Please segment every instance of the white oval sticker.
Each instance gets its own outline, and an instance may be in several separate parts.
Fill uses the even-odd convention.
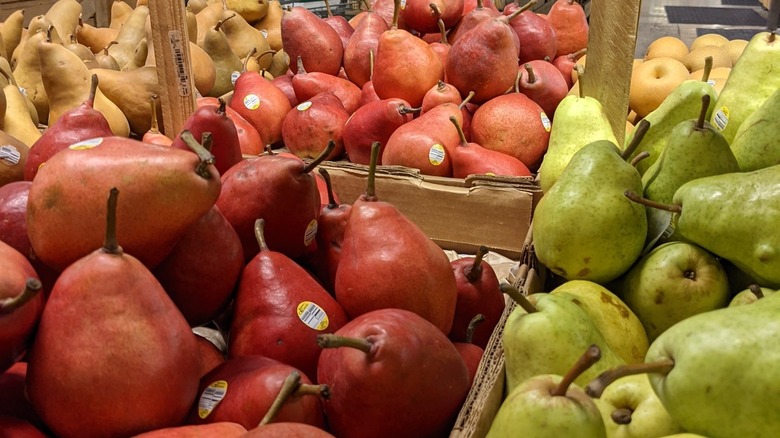
[[[75,150],[83,150],[90,149],[96,147],[102,143],[103,139],[104,138],[100,137],[81,141],[70,145],[68,149]]]
[[[441,165],[444,161],[446,154],[443,146],[439,144],[435,144],[430,148],[428,157],[430,163],[435,166]]]
[[[257,95],[253,94],[249,94],[244,97],[243,102],[244,105],[247,109],[252,110],[256,110],[260,105],[260,99]]]
[[[202,393],[198,403],[198,414],[201,419],[206,419],[227,394],[228,383],[224,380],[220,380],[212,383],[207,387],[206,387]]]
[[[326,312],[321,307],[314,303],[309,301],[302,301],[297,307],[296,312],[299,318],[304,324],[313,329],[320,331],[325,330],[329,324],[329,320]]]
[[[312,105],[312,102],[310,101],[306,101],[301,103],[296,107],[298,111],[305,111],[309,109]]]

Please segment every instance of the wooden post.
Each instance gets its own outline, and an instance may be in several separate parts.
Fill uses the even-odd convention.
[[[593,0],[591,5],[589,38],[585,71],[580,82],[583,94],[595,98],[601,102],[618,141],[618,146],[622,147],[625,136],[625,123],[628,112],[629,89],[636,42],[641,0],[625,0],[621,1],[603,0]]]
[[[174,136],[181,131],[187,118],[195,109],[195,93],[190,58],[189,41],[186,23],[186,16],[184,2],[180,0],[149,0],[150,18],[158,79],[160,86],[160,99],[165,130],[169,135]]]

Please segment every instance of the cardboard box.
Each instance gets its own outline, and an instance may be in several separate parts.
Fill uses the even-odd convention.
[[[467,179],[445,178],[422,175],[418,170],[400,166],[378,166],[375,183],[377,197],[392,204],[421,228],[423,232],[444,249],[460,253],[475,254],[480,245],[486,245],[490,250],[517,261],[522,253],[523,244],[530,226],[533,210],[541,195],[541,190],[531,178],[519,178],[487,176],[474,176]],[[351,203],[365,192],[368,173],[368,166],[345,162],[325,162],[319,166],[329,171],[335,192],[342,202]]]

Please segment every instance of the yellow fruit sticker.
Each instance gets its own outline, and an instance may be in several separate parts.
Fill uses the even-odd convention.
[[[313,329],[320,331],[325,330],[329,324],[329,320],[327,314],[321,307],[314,303],[309,301],[303,301],[298,305],[296,310],[299,318],[304,324]]]
[[[435,166],[438,166],[442,164],[444,160],[446,155],[444,147],[440,144],[435,144],[430,148],[428,157],[430,163]]]
[[[717,110],[713,118],[713,123],[716,128],[720,131],[724,130],[728,124],[729,120],[729,109],[725,106]]]
[[[306,101],[301,103],[295,108],[299,111],[305,111],[309,109],[312,105],[312,102],[308,101]]]
[[[309,246],[314,240],[316,236],[318,228],[318,223],[316,219],[312,219],[312,220],[308,225],[304,235],[304,245]]]
[[[547,113],[542,112],[540,115],[541,121],[544,128],[547,132],[551,132],[551,122],[549,118],[546,114]]]
[[[9,166],[13,166],[19,163],[21,155],[17,148],[12,145],[4,145],[0,147],[0,161],[4,164]]]
[[[83,150],[90,149],[96,147],[102,143],[103,139],[102,136],[98,138],[94,138],[78,142],[70,145],[68,149],[75,150]]]
[[[243,102],[245,107],[250,110],[256,110],[260,105],[260,99],[257,95],[253,94],[249,94],[244,97]]]
[[[198,414],[201,419],[207,418],[210,414],[222,400],[226,396],[228,385],[227,381],[220,380],[212,383],[204,389],[198,403]]]

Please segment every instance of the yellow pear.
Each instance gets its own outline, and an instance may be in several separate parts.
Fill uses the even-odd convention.
[[[112,41],[97,54],[95,56],[98,65],[99,66],[95,68],[102,68],[116,70],[121,70],[118,64],[114,58],[108,52],[109,47],[117,43],[116,41]]]
[[[731,71],[731,68],[723,67],[719,67],[711,69],[708,79],[727,79]],[[699,80],[703,78],[704,68],[691,72],[689,76],[690,79]]]
[[[644,60],[654,59],[660,57],[667,57],[675,59],[681,62],[689,52],[688,46],[681,39],[671,36],[664,36],[653,41],[648,47],[645,55]]]
[[[241,17],[234,13],[224,19],[218,21],[216,25],[207,31],[202,48],[211,58],[214,64],[216,72],[216,79],[214,85],[207,94],[209,96],[218,97],[232,90],[234,81],[242,70],[242,60],[231,49],[227,37],[222,30],[223,25],[232,20]]]
[[[731,40],[723,45],[728,53],[732,63],[732,65],[735,64],[738,59],[741,55],[747,45],[749,41],[742,39],[734,39],[736,40]]]
[[[70,34],[74,33],[80,22],[82,11],[81,3],[75,0],[57,0],[47,11],[44,15],[51,23],[55,28],[60,37],[65,38]]]
[[[42,81],[47,93],[49,101],[49,109],[48,126],[53,125],[61,115],[84,102],[90,94],[91,80],[92,75],[84,63],[74,54],[59,44],[44,42],[38,48],[41,67]],[[115,135],[127,137],[129,133],[129,124],[120,109],[99,93],[99,88],[95,97],[94,108],[103,114]]]
[[[37,141],[41,134],[37,126],[33,121],[30,115],[28,104],[28,99],[24,96],[16,85],[12,84],[3,87],[3,92],[6,102],[6,109],[3,120],[3,130],[10,135],[16,138],[29,147]]]
[[[216,71],[215,64],[212,59],[201,47],[190,41],[189,46],[192,75],[194,86],[198,93],[202,96],[206,96],[216,82]],[[156,63],[153,46],[149,45],[149,53],[146,62],[146,66],[155,66]]]
[[[129,4],[122,0],[114,0],[111,6],[109,22],[109,28],[119,30],[132,13],[133,9]]]
[[[0,58],[2,58],[7,59],[8,57],[6,49],[6,46],[2,37],[2,35],[0,32]]]
[[[3,58],[0,58],[0,88],[5,86],[12,82],[12,70],[9,63],[7,59]]]
[[[213,27],[221,18],[222,12],[223,10],[221,5],[215,4],[210,4],[199,12],[196,13],[197,35],[196,41],[198,45],[202,47],[205,36],[208,29]]]
[[[16,68],[20,58],[23,56],[26,42],[30,39],[30,37],[40,32],[44,33],[49,32],[51,40],[55,42],[62,43],[62,40],[50,21],[43,15],[39,15],[32,18],[28,26],[27,31],[23,36],[11,57],[10,61],[12,68]]]
[[[0,33],[5,44],[7,56],[10,58],[14,51],[21,41],[24,21],[24,9],[17,9],[7,17],[0,27]]]
[[[222,28],[232,50],[240,59],[245,58],[253,49],[259,54],[268,51],[270,47],[264,34],[250,25],[240,15],[236,15],[233,19],[227,20],[230,16],[236,14],[229,11],[224,11],[220,18],[224,23]],[[261,68],[269,68],[271,61],[270,57],[264,58],[258,60]]]
[[[283,48],[281,36],[281,21],[283,14],[282,6],[278,0],[269,0],[266,14],[261,20],[254,24],[254,27],[262,32],[265,37],[268,44],[271,49],[278,51]]]
[[[196,14],[208,6],[208,2],[205,0],[190,0],[187,4],[188,7],[192,8],[194,14],[195,13]]]
[[[149,52],[149,46],[146,38],[142,38],[137,45],[135,49],[133,58],[126,64],[120,69],[125,71],[143,67],[146,63]]]
[[[137,48],[141,40],[147,36],[146,23],[149,16],[149,8],[146,6],[138,6],[133,11],[121,28],[116,37],[117,44],[110,47],[109,52],[117,62],[121,69],[123,68],[134,59],[136,48]]]
[[[688,78],[689,72],[685,65],[675,59],[662,57],[645,61],[635,67],[632,73],[629,92],[629,105],[640,117],[644,117],[659,106],[669,93]]]
[[[722,46],[708,45],[710,46],[702,46],[693,50],[687,55],[683,61],[683,63],[690,72],[703,69],[706,57],[712,57],[712,67],[715,68],[722,67],[731,68],[732,66],[731,58],[726,48]]]
[[[268,6],[268,0],[227,0],[227,8],[241,15],[248,23],[253,23],[260,20],[267,14]]]
[[[48,120],[48,114],[49,108],[48,99],[41,78],[41,71],[38,53],[38,47],[43,43],[47,41],[47,33],[43,32],[38,32],[28,38],[24,45],[24,49],[13,72],[16,83],[35,106],[39,120],[44,121]]]
[[[13,182],[23,180],[23,172],[29,151],[29,147],[20,140],[4,131],[0,130],[0,186]]]
[[[185,16],[188,34],[189,41],[197,44],[198,31],[197,20],[195,14],[190,6],[185,7]]]
[[[280,50],[273,53],[271,64],[268,68],[269,73],[275,77],[277,77],[286,74],[289,68],[289,55],[286,54],[284,50]]]
[[[725,37],[719,34],[710,33],[708,34],[704,34],[699,36],[693,40],[690,46],[690,50],[692,51],[698,48],[710,45],[714,45],[719,46],[726,44],[729,40]]]
[[[105,96],[119,107],[127,119],[130,125],[131,132],[140,136],[151,128],[151,112],[149,101],[153,94],[160,95],[160,88],[158,84],[157,71],[155,66],[145,66],[131,71],[118,71],[107,69],[92,69],[91,72],[98,75],[101,90]]]
[[[70,42],[64,45],[65,48],[70,51],[77,55],[88,68],[95,68],[100,67],[93,53],[90,48],[82,44],[78,43],[76,36],[73,34],[69,35]]]
[[[119,32],[117,29],[105,28],[101,28],[92,26],[87,23],[83,23],[78,29],[76,34],[78,42],[91,49],[93,53],[98,53],[106,47],[110,43],[116,40]]]

